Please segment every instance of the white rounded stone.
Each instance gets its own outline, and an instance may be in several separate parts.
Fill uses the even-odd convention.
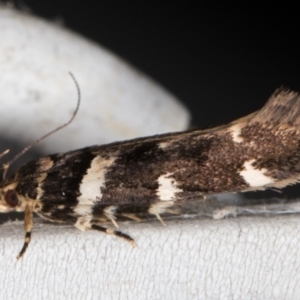
[[[166,132],[185,130],[189,123],[190,115],[177,99],[157,84],[102,47],[55,24],[50,23],[28,14],[22,14],[2,6],[0,6],[0,99],[1,103],[0,120],[1,136],[27,144],[68,120],[75,108],[77,99],[76,89],[68,73],[72,72],[79,83],[82,95],[82,101],[78,115],[71,125],[48,138],[41,145],[41,150],[48,152],[65,151],[87,146]]]

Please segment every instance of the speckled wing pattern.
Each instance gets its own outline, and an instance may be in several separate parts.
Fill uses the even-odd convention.
[[[41,158],[25,165],[16,173],[0,184],[0,211],[5,212],[11,210],[25,211],[25,228],[26,226],[26,212],[29,220],[33,212],[51,221],[72,223],[81,230],[94,229],[122,237],[134,244],[133,238],[119,231],[103,227],[106,223],[111,223],[118,227],[118,221],[129,220],[138,220],[154,215],[164,224],[163,217],[165,213],[172,213],[174,205],[189,199],[203,199],[210,194],[264,189],[272,187],[279,188],[298,182],[300,178],[299,126],[300,122],[300,98],[297,93],[281,88],[276,91],[261,110],[226,125],[204,130],[197,130],[160,135],[86,148],[65,153],[56,154]],[[27,232],[31,231],[32,225],[28,227]],[[23,254],[30,240],[30,233],[28,241]]]

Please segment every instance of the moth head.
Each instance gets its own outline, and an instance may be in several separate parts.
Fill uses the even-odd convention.
[[[0,192],[0,212],[4,212],[17,211],[23,211],[23,201],[21,201],[21,200],[15,189],[1,189]]]

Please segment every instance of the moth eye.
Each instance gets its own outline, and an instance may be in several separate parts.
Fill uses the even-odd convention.
[[[17,194],[16,194],[15,190],[8,190],[5,194],[4,198],[6,203],[11,207],[15,207],[17,206],[19,201],[18,200]]]

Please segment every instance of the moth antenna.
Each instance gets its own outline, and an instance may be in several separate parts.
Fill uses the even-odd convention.
[[[70,72],[69,73],[75,84],[77,91],[78,98],[77,100],[77,104],[76,108],[68,122],[67,122],[51,131],[29,144],[22,150],[14,156],[15,157],[8,162],[9,163],[3,164],[4,171],[3,172],[3,180],[5,180],[7,173],[8,169],[12,163],[13,163],[20,157],[34,146],[53,134],[69,125],[73,120],[77,114],[78,112],[81,100],[81,94],[79,85],[74,75]],[[8,150],[5,150],[0,156],[0,158],[8,152]]]
[[[8,149],[4,151],[0,154],[0,158],[7,154],[8,152],[9,154],[10,149]]]

